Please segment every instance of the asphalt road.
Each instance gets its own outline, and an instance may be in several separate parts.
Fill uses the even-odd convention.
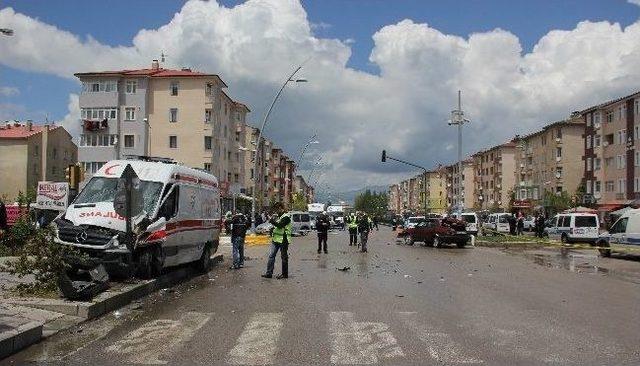
[[[347,245],[348,238],[344,232],[330,234],[330,254],[316,254],[315,237],[296,238],[290,252],[290,279],[282,280],[259,278],[266,265],[267,246],[247,248],[246,269],[229,271],[229,256],[209,273],[80,327],[57,335],[6,360],[2,364],[17,363],[115,365],[125,364],[288,365],[371,364],[398,365],[443,365],[466,364],[504,365],[636,365],[640,363],[640,288],[636,277],[617,276],[600,269],[621,259],[571,258],[567,267],[551,253],[516,254],[488,248],[444,249],[397,245],[389,228],[372,234],[367,255]],[[639,271],[640,262],[624,260],[626,272]],[[547,254],[550,261],[540,261]],[[350,267],[346,272],[336,269]]]

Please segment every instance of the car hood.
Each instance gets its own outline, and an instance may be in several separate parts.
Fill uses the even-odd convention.
[[[89,225],[102,227],[120,231],[126,231],[126,222],[124,217],[119,215],[115,212],[113,202],[99,202],[94,204],[71,204],[65,213],[64,218],[72,222],[75,226],[82,225]]]

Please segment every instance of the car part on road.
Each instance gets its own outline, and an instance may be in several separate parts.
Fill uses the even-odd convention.
[[[433,240],[433,244],[432,242],[434,248],[440,248],[441,246],[441,241],[439,237],[437,236],[435,236]]]

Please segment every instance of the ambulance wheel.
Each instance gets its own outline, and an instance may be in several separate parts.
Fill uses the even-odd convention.
[[[195,269],[200,273],[204,273],[208,272],[209,269],[211,264],[211,245],[210,243],[206,243],[203,249],[202,255],[201,256],[199,260],[195,262]]]
[[[162,257],[160,252],[160,248],[156,246],[142,249],[138,254],[136,262],[136,277],[143,279],[150,279],[156,277],[161,273],[163,265]]]

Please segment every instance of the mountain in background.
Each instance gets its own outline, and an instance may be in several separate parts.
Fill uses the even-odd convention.
[[[316,202],[325,203],[329,201],[333,203],[336,203],[340,201],[344,201],[352,206],[354,204],[355,198],[358,194],[369,190],[372,192],[382,192],[386,193],[388,190],[388,186],[382,185],[378,186],[367,186],[360,189],[356,190],[341,192],[333,192],[325,191],[316,193]]]

